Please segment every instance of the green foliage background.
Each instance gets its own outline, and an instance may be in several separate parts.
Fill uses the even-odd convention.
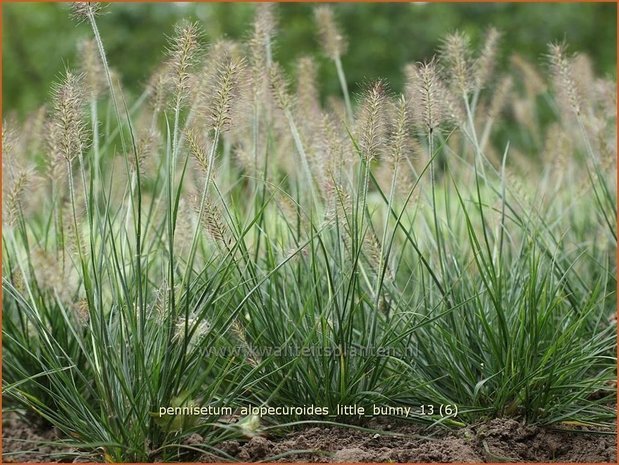
[[[357,93],[365,81],[385,77],[396,91],[403,83],[402,68],[406,63],[430,57],[445,34],[459,28],[470,34],[476,44],[491,24],[504,32],[502,59],[506,59],[510,51],[516,50],[534,61],[542,61],[548,41],[566,39],[572,51],[582,51],[591,55],[598,72],[615,76],[616,72],[616,4],[520,4],[516,3],[468,4],[360,4],[348,3],[335,5],[337,18],[350,43],[344,62],[351,90]],[[35,109],[47,99],[48,89],[64,68],[74,66],[76,39],[89,35],[86,25],[77,25],[69,16],[68,5],[45,3],[3,4],[3,90],[4,113],[15,112],[20,116]],[[203,25],[207,42],[225,36],[232,39],[245,39],[250,28],[254,10],[254,4],[195,3],[165,4],[112,3],[98,23],[106,44],[111,66],[121,73],[127,89],[134,92],[140,89],[161,58],[168,37],[178,19],[192,17]],[[278,14],[281,27],[276,51],[279,61],[292,70],[294,57],[306,54],[315,56],[322,66],[320,79],[323,94],[338,93],[339,89],[334,69],[321,54],[314,25],[311,3],[278,5]]]

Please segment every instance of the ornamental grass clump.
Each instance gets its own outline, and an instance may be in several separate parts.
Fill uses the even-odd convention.
[[[564,45],[552,45],[541,71],[516,53],[504,61],[499,32],[490,28],[478,51],[464,33],[452,33],[439,46],[436,56],[402,66],[407,80],[401,93],[381,79],[367,84],[357,100],[349,95],[342,64],[347,45],[329,6],[317,6],[315,18],[322,49],[336,65],[343,95],[321,100],[316,61],[300,57],[294,80],[277,60],[277,6],[260,5],[246,42],[218,41],[192,23],[181,23],[171,35],[165,57],[138,97],[125,93],[107,59],[95,4],[79,3],[74,10],[92,37],[79,44],[79,71],[67,70],[53,89],[48,104],[21,124],[9,119],[3,126],[3,391],[5,406],[57,428],[63,450],[53,459],[128,462],[230,459],[218,446],[226,440],[281,433],[313,421],[368,427],[369,417],[338,415],[338,405],[397,405],[413,407],[409,421],[456,428],[494,417],[512,417],[533,424],[607,426],[615,422],[616,329],[613,317],[616,301],[616,178],[615,82],[595,76],[583,55],[570,56]],[[326,415],[290,414],[264,417],[242,413],[245,406],[312,406],[328,409]],[[456,405],[449,416],[420,405]]]

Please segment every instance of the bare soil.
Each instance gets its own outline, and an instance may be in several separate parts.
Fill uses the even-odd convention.
[[[526,426],[512,419],[496,419],[489,422],[455,431],[446,431],[431,438],[423,437],[421,427],[399,426],[388,432],[399,435],[378,434],[349,429],[316,427],[290,433],[279,439],[256,437],[243,444],[234,441],[224,444],[221,449],[242,461],[271,460],[285,462],[438,462],[616,462],[616,434],[602,435],[579,431],[569,432]],[[310,451],[302,453],[289,453],[300,450]]]
[[[57,440],[57,436],[54,430],[45,427],[38,422],[28,423],[13,412],[2,412],[2,462],[40,462],[52,460],[52,455],[56,448],[45,443],[52,441]],[[20,452],[18,456],[12,454]]]
[[[464,462],[576,462],[584,463],[599,462],[616,463],[616,433],[602,434],[579,430],[568,431],[524,425],[513,419],[495,419],[490,421],[458,430],[443,431],[428,438],[428,432],[419,426],[403,425],[398,426],[382,425],[384,433],[375,433],[346,428],[330,427],[312,427],[288,433],[280,437],[269,437],[257,436],[246,441],[228,441],[219,446],[222,451],[240,461],[303,462],[333,463],[342,462],[433,462],[437,463]],[[45,430],[39,425],[28,425],[13,414],[5,414],[3,421],[3,458],[5,462],[29,462],[72,461],[76,451],[62,450],[44,443],[58,438],[52,429]],[[195,462],[216,462],[217,458],[207,455],[195,458]],[[192,443],[200,443],[200,437],[192,437]],[[29,451],[15,455],[10,453],[25,450]]]

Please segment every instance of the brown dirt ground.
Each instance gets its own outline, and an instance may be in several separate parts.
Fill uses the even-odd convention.
[[[245,442],[227,441],[220,446],[221,450],[240,461],[315,462],[427,462],[435,463],[466,462],[603,462],[616,463],[616,434],[599,434],[583,431],[560,431],[524,425],[512,419],[496,419],[491,421],[458,430],[446,431],[437,434],[432,438],[424,438],[422,427],[408,425],[398,426],[382,425],[387,431],[382,434],[336,427],[312,427],[289,433],[281,437],[267,437],[257,436]],[[42,431],[40,426],[28,426],[13,414],[5,414],[3,421],[3,444],[4,462],[72,461],[75,455],[66,455],[61,459],[60,449],[41,443],[55,439],[56,435],[52,430]],[[196,457],[196,462],[209,462],[218,461],[214,456]],[[16,456],[9,453],[26,450],[30,451]],[[194,444],[202,438],[191,438]]]
[[[39,424],[28,424],[13,412],[2,412],[2,455],[3,462],[21,462],[48,461],[55,448],[44,443],[56,439],[56,434],[52,429],[44,428]],[[15,456],[11,453],[28,450],[28,451]]]

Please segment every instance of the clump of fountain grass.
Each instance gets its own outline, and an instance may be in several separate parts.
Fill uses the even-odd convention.
[[[502,415],[534,423],[608,425],[614,422],[616,266],[615,129],[615,83],[596,77],[584,55],[569,56],[564,45],[549,46],[550,84],[534,66],[514,53],[509,69],[499,69],[500,34],[492,28],[477,52],[464,33],[446,37],[436,57],[403,67],[407,77],[405,92],[392,92],[384,80],[370,83],[357,102],[348,93],[344,71],[346,41],[329,6],[316,7],[316,20],[323,50],[336,65],[342,92],[323,105],[318,96],[314,61],[301,58],[295,84],[276,62],[276,6],[260,4],[248,43],[217,41],[202,34],[197,24],[181,23],[171,37],[167,56],[138,99],[124,93],[108,60],[97,28],[96,4],[79,3],[74,12],[92,31],[92,41],[80,43],[81,72],[67,71],[52,92],[50,104],[19,125],[8,120],[3,127],[4,196],[3,261],[3,386],[5,402],[56,427],[69,456],[108,461],[182,461],[226,455],[216,448],[222,441],[317,421],[366,424],[367,419],[337,416],[337,405],[400,405],[414,408],[409,420],[455,426]],[[329,416],[254,417],[240,414],[246,406],[322,406]],[[550,125],[539,124],[540,95],[555,115]],[[458,406],[455,416],[419,406]],[[179,414],[160,413],[163,406]]]

